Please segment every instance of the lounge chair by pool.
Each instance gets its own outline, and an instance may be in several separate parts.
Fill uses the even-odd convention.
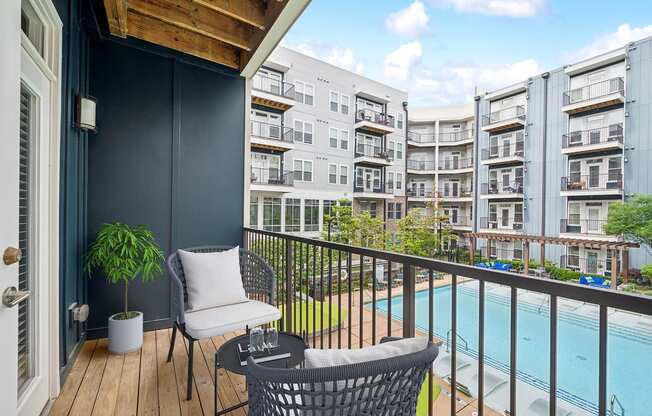
[[[490,372],[485,372],[484,377],[484,396],[485,398],[490,395],[499,388],[504,385],[508,384],[508,379],[500,377]],[[478,375],[477,373],[472,376],[472,384],[475,388],[473,392],[475,397],[477,395]]]
[[[550,404],[548,400],[543,398],[538,398],[531,403],[528,407],[527,415],[540,416],[548,416],[550,413]],[[572,414],[572,412],[560,406],[557,406],[556,415],[561,416],[568,416]]]
[[[451,368],[451,355],[445,355],[435,362],[435,371],[439,377],[444,377],[448,376],[452,373]],[[471,365],[470,361],[462,357],[458,354],[456,358],[456,370],[458,371]]]
[[[591,287],[610,288],[611,284],[610,280],[604,278],[593,276],[586,276],[582,275],[580,278],[579,283],[584,285],[593,286]]]

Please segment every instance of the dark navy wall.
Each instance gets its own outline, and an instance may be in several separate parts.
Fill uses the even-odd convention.
[[[149,225],[166,254],[179,247],[209,244],[240,244],[243,223],[244,163],[244,80],[236,73],[219,66],[199,65],[192,60],[136,42],[122,42],[106,40],[92,43],[90,50],[90,94],[97,99],[98,133],[88,138],[88,238],[90,242],[102,223],[115,221]],[[146,330],[170,325],[170,282],[165,272],[161,278],[146,284],[133,282],[130,293],[130,309],[144,312]],[[110,285],[98,274],[88,281],[89,303],[91,310],[88,326],[88,338],[106,336],[107,317],[121,310],[123,288]]]

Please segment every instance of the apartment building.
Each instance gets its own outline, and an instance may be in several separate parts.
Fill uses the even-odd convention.
[[[328,227],[323,218],[338,201],[345,199],[352,204],[353,212],[368,211],[374,216],[383,218],[389,227],[405,214],[405,167],[407,126],[404,107],[407,103],[407,93],[289,49],[279,46],[254,77],[251,84],[251,129],[250,148],[251,174],[250,178],[249,225],[271,231],[295,232],[315,236]]]
[[[416,209],[429,210],[428,202],[435,203],[447,217],[448,225],[460,237],[450,245],[466,245],[463,233],[472,230],[473,207],[474,139],[474,108],[472,104],[466,105],[411,109],[409,113],[409,128],[407,142],[407,184],[406,188],[408,209]]]
[[[600,242],[617,241],[617,237],[608,236],[604,231],[610,205],[635,195],[652,193],[652,181],[649,174],[652,149],[650,144],[652,83],[649,77],[652,67],[652,39],[648,38],[614,51],[535,76],[522,82],[476,97],[475,112],[481,126],[476,138],[476,148],[480,158],[475,161],[477,184],[475,188],[474,211],[478,214],[472,226],[475,232],[505,235],[520,234],[577,239],[578,244],[544,245],[531,244],[530,257],[539,260],[544,256],[562,266],[588,273],[610,274],[613,255],[622,263],[623,252],[616,253]],[[502,238],[479,241],[480,246],[490,258],[523,258],[523,240]],[[652,262],[652,257],[643,247],[624,254],[631,268]]]

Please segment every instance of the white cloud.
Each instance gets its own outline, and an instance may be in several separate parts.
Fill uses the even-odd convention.
[[[431,0],[432,4],[445,7],[451,7],[458,12],[465,13],[477,13],[491,15],[514,17],[518,18],[523,17],[531,17],[536,15],[542,11],[547,5],[547,0]]]
[[[595,37],[593,41],[587,45],[575,51],[566,54],[566,60],[571,61],[576,61],[588,58],[625,46],[627,43],[641,39],[648,36],[652,36],[652,25],[631,28],[629,24],[622,24],[613,32]]]
[[[387,54],[384,59],[384,74],[386,78],[403,81],[409,78],[412,70],[416,64],[418,64],[422,55],[422,48],[420,42],[416,41],[411,43],[403,44],[397,49]]]
[[[385,25],[388,30],[400,36],[409,37],[416,37],[428,31],[429,18],[424,5],[420,0],[416,0],[407,7],[398,11],[392,13],[386,18]]]
[[[339,67],[362,75],[364,71],[364,65],[357,60],[352,49],[348,48],[343,48],[315,43],[309,42],[305,42],[294,45],[288,45],[283,42],[282,45],[289,48],[309,56],[322,60]]]

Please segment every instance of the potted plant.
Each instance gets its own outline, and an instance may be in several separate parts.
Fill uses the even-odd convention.
[[[85,269],[90,275],[93,270],[98,269],[102,271],[109,282],[116,284],[124,283],[124,310],[109,317],[108,322],[109,351],[115,353],[124,353],[138,350],[143,345],[143,316],[141,312],[128,310],[128,291],[130,282],[138,277],[144,282],[150,281],[159,275],[162,270],[161,263],[164,258],[163,253],[155,240],[152,232],[145,226],[140,225],[133,227],[118,222],[103,225],[89,249],[85,264]]]

